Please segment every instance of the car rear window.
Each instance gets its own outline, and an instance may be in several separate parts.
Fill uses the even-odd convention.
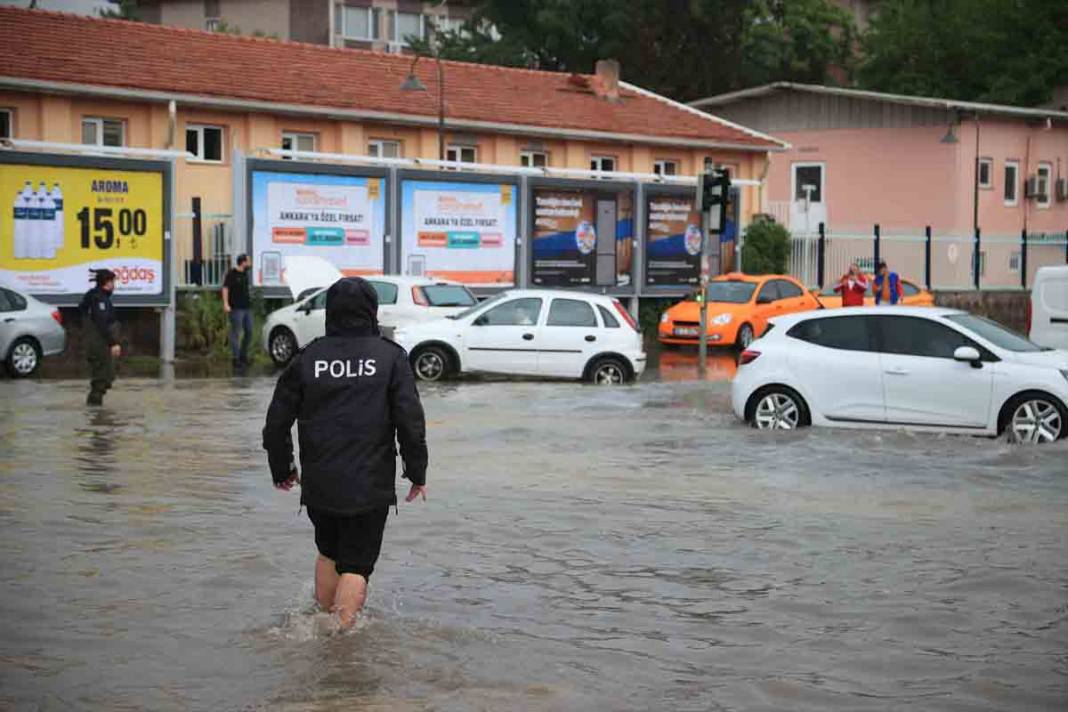
[[[468,307],[477,303],[477,299],[467,288],[461,285],[452,285],[442,284],[440,285],[429,285],[420,288],[429,305],[435,307]]]
[[[19,294],[11,290],[5,289],[0,289],[2,296],[0,296],[0,311],[20,311],[27,308],[27,300]]]
[[[547,326],[590,327],[597,327],[596,317],[592,308],[587,302],[581,300],[563,299],[554,299],[550,308]]]
[[[620,328],[620,323],[609,310],[602,306],[598,305],[598,309],[601,315],[605,328]]]

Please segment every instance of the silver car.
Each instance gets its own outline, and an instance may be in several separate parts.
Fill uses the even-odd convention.
[[[43,357],[63,352],[66,346],[66,335],[59,310],[32,297],[0,286],[0,354],[10,373],[16,377],[28,377],[38,369]]]

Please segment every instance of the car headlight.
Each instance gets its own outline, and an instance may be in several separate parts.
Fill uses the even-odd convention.
[[[723,313],[716,316],[711,320],[713,324],[722,326],[730,323],[733,317],[730,313]]]
[[[672,320],[671,319],[668,313],[664,312],[661,316],[660,321],[662,323],[668,323]]]

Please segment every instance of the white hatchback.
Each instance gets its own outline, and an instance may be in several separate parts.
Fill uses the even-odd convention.
[[[734,414],[761,429],[790,429],[811,424],[844,427],[907,428],[994,436],[1008,430],[1013,440],[1039,443],[1054,441],[1068,434],[1068,352],[1043,348],[985,318],[957,310],[908,307],[862,307],[794,315],[772,320],[773,327],[741,355],[739,368],[731,387]]]
[[[478,372],[524,376],[588,380],[595,383],[609,385],[626,383],[638,377],[645,368],[646,358],[637,324],[619,301],[611,297],[556,290],[509,290],[452,318],[401,327],[395,331],[394,339],[409,352],[414,372],[420,380],[435,381],[463,373]]]

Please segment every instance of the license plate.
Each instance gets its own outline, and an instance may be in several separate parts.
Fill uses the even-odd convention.
[[[699,327],[676,327],[674,330],[674,335],[681,337],[697,337],[699,334]]]

